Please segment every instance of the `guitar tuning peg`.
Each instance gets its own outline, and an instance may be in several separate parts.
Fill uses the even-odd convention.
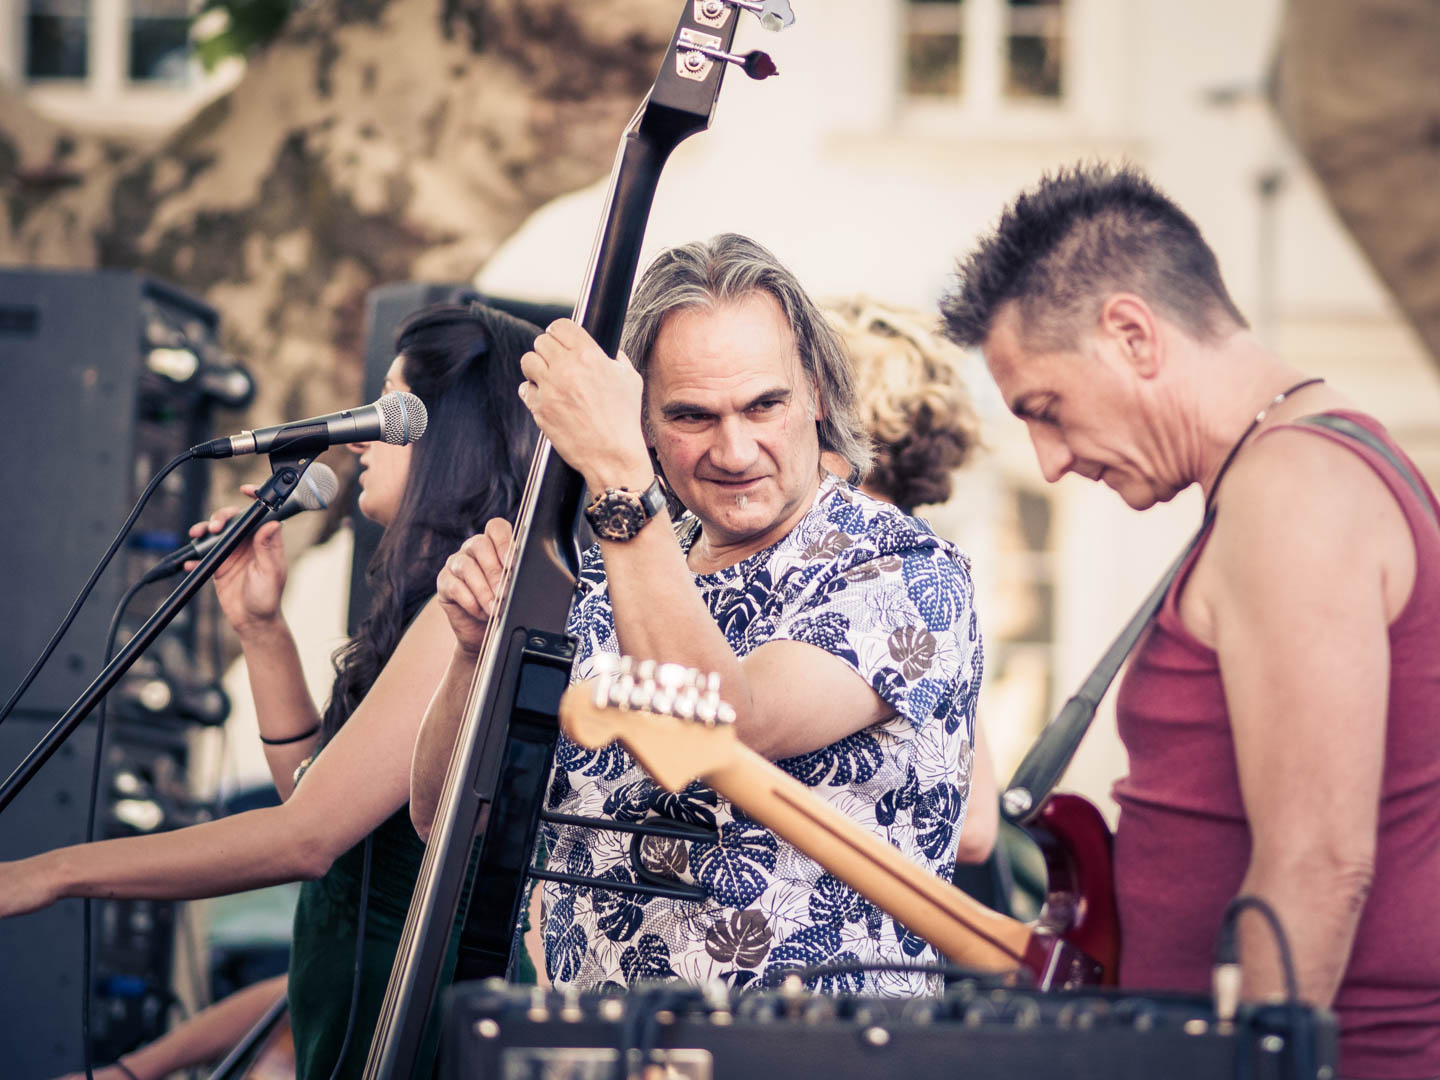
[[[684,685],[688,670],[682,665],[675,663],[663,663],[658,666],[655,675],[656,682],[661,686],[671,689],[678,689]]]
[[[699,698],[699,692],[693,683],[687,683],[676,695],[670,710],[671,714],[686,720],[694,719]]]
[[[625,655],[617,658],[617,669],[620,674],[627,675],[632,673],[635,666],[635,662],[633,656]]]
[[[609,704],[625,709],[631,707],[631,702],[636,686],[635,677],[628,671],[622,669],[621,673],[610,683]]]
[[[719,696],[720,676],[715,672],[709,672],[703,678],[702,696],[696,710],[697,716],[709,726],[713,726],[720,721],[720,712],[722,705]]]
[[[610,702],[611,689],[621,664],[620,658],[614,654],[606,653],[597,653],[592,658],[592,665],[594,673],[594,685],[593,689],[594,705],[598,708],[605,708]]]
[[[720,725],[729,725],[734,724],[736,717],[734,708],[727,703],[721,702],[718,707],[715,718],[716,723]]]
[[[629,697],[629,706],[634,709],[641,710],[651,709],[656,693],[655,677],[657,665],[653,659],[647,659],[639,662],[635,669],[634,684]]]

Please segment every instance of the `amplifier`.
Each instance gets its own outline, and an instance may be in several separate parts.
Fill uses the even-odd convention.
[[[1333,1080],[1336,1060],[1336,1027],[1332,1014],[1300,1005],[1245,1006],[1232,1024],[1219,1023],[1207,998],[1098,992],[1050,993],[1014,989],[976,980],[954,982],[943,998],[897,999],[810,994],[793,977],[782,990],[728,992],[721,986],[702,991],[675,982],[615,995],[580,995],[511,986],[497,980],[457,985],[448,994],[440,1076],[448,1080],[614,1080],[628,1076],[680,1080],[752,1080],[774,1076],[836,1080],[957,1080],[1060,1080],[1236,1079]]]

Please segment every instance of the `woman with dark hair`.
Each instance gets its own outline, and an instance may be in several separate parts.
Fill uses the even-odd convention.
[[[331,699],[322,715],[306,693],[294,639],[279,610],[286,569],[276,523],[263,526],[215,575],[216,590],[246,654],[262,744],[283,803],[180,830],[60,849],[0,866],[0,917],[28,912],[67,897],[190,899],[293,880],[304,880],[296,912],[288,990],[299,1080],[331,1077],[345,1041],[360,919],[365,921],[354,1029],[358,1045],[345,1054],[341,1076],[360,1075],[424,850],[407,817],[410,761],[421,718],[450,658],[454,637],[434,597],[435,579],[446,557],[493,516],[512,517],[525,482],[536,429],[513,389],[522,378],[518,361],[539,332],[534,326],[477,304],[430,308],[411,317],[401,329],[385,388],[418,395],[430,414],[426,436],[414,445],[352,444],[361,464],[359,508],[386,529],[367,572],[373,593],[371,609],[348,645],[338,653]],[[218,531],[236,511],[227,509],[191,531],[195,535]]]

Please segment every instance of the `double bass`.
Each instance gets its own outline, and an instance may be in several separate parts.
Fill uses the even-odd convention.
[[[468,899],[458,979],[502,976],[507,972],[558,733],[557,711],[576,650],[563,631],[579,566],[576,532],[583,492],[581,478],[540,438],[514,526],[512,554],[496,609],[491,616],[363,1075],[368,1080],[407,1080],[426,1066],[426,1037],[457,912]],[[655,83],[624,132],[613,169],[604,214],[574,317],[608,355],[616,354],[650,207],[664,163],[679,142],[709,127],[726,67],[733,62],[754,79],[776,73],[768,56],[758,50],[739,57],[730,51],[738,22],[747,10],[773,31],[794,22],[787,0],[686,0]],[[466,897],[467,870],[484,886]]]

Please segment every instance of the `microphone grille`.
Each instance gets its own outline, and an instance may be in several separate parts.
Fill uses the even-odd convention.
[[[428,424],[428,415],[424,405],[418,397],[410,393],[397,391],[385,395],[378,401],[382,416],[382,441],[392,445],[405,445],[422,437]]]
[[[327,508],[337,494],[339,485],[337,476],[329,466],[320,462],[314,462],[308,468],[290,497],[300,503],[304,510],[315,510]]]

